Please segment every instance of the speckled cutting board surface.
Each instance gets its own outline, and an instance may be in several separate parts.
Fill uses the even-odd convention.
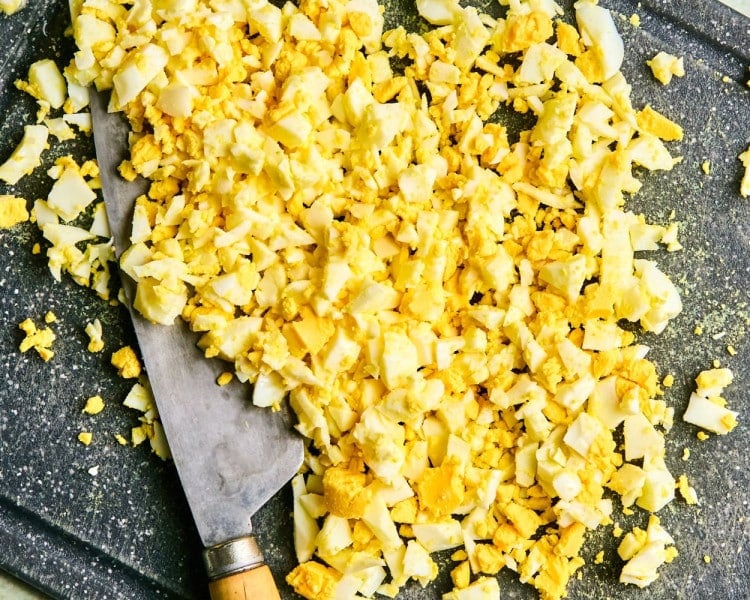
[[[658,262],[680,288],[685,308],[661,336],[641,336],[661,374],[674,373],[677,382],[665,396],[676,412],[676,424],[667,439],[667,463],[674,475],[687,473],[700,498],[700,507],[690,507],[678,498],[659,513],[663,523],[676,539],[679,556],[647,590],[616,584],[620,566],[610,528],[603,528],[589,537],[582,580],[571,581],[570,599],[712,598],[732,600],[750,598],[750,521],[748,517],[750,482],[746,460],[750,414],[750,202],[738,196],[741,167],[737,157],[750,143],[750,71],[750,21],[722,5],[706,0],[643,0],[639,2],[601,0],[613,10],[627,50],[623,71],[633,87],[634,106],[652,105],[683,124],[686,140],[671,147],[683,160],[671,173],[649,173],[631,208],[665,224],[673,210],[681,226],[682,252],[658,254]],[[137,424],[136,414],[120,405],[131,384],[118,378],[108,361],[111,351],[135,341],[123,308],[110,306],[68,279],[57,285],[50,275],[44,255],[32,255],[32,244],[43,241],[35,225],[27,223],[0,234],[0,565],[55,598],[194,599],[206,597],[199,541],[173,467],[154,456],[145,445],[134,449],[120,446],[112,436]],[[30,0],[28,8],[11,17],[0,15],[0,161],[5,160],[22,136],[23,125],[35,122],[36,102],[12,85],[36,59],[55,57],[62,67],[72,55],[72,44],[63,34],[69,23],[66,0]],[[730,435],[698,442],[695,428],[680,421],[694,376],[717,359],[735,372],[735,381],[726,394],[742,421]],[[286,487],[253,519],[257,535],[286,600],[298,598],[282,581],[294,564],[290,492]],[[57,313],[55,356],[48,364],[17,349],[23,335],[16,325],[29,316],[40,323],[48,309]],[[686,76],[664,87],[655,82],[644,62],[661,49],[685,57]],[[32,201],[47,195],[53,181],[40,169],[14,187],[0,185],[0,193],[15,193]],[[84,138],[54,144],[43,160],[48,168],[59,155],[93,158],[93,141]],[[416,584],[405,589],[401,598],[437,598],[451,586],[445,567],[440,578],[424,590]],[[96,317],[103,323],[106,348],[101,354],[88,353],[84,325]],[[505,569],[499,576],[504,598],[534,598],[536,594]],[[388,24],[416,25],[414,3],[392,1]],[[94,419],[81,413],[86,397],[99,394],[108,402],[105,411]],[[623,528],[645,525],[648,516],[640,511],[629,518],[616,511],[614,517]],[[78,431],[93,430],[97,442],[87,448],[75,441]],[[605,548],[605,563],[594,565],[593,556]],[[626,19],[637,12],[641,26],[633,27]],[[704,160],[711,162],[709,175],[700,170]],[[689,461],[681,460],[685,446],[691,450]],[[730,344],[738,353],[733,357],[726,350]]]

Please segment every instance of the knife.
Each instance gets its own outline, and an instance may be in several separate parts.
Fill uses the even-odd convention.
[[[292,429],[288,410],[276,411],[255,407],[246,396],[248,388],[236,380],[225,386],[216,385],[216,379],[226,366],[217,361],[208,361],[197,346],[195,337],[181,320],[173,326],[154,325],[133,309],[130,300],[128,306],[144,364],[153,392],[159,414],[181,482],[204,547],[203,555],[212,600],[272,600],[280,597],[271,573],[252,534],[251,516],[297,472],[303,460],[303,441]],[[148,181],[127,182],[118,173],[118,166],[128,155],[129,126],[122,114],[107,112],[107,96],[90,89],[90,101],[96,154],[99,166],[103,195],[117,258],[128,247],[135,199],[147,191]],[[121,271],[122,285],[127,299],[134,299],[135,283]]]

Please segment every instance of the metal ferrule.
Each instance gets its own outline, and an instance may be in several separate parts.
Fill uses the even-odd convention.
[[[206,549],[203,553],[204,562],[209,579],[217,579],[232,574],[252,569],[263,564],[263,556],[257,544],[252,536],[248,536],[231,540]]]

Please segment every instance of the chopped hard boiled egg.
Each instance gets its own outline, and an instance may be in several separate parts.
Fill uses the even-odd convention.
[[[54,333],[48,326],[38,330],[32,319],[28,318],[19,324],[19,328],[24,332],[25,336],[18,347],[22,353],[27,351],[33,348],[46,363],[54,356],[54,352],[51,347],[56,338]]]
[[[41,163],[41,154],[47,147],[47,140],[49,131],[45,125],[26,125],[24,129],[24,136],[9,158],[0,167],[0,179],[14,186],[23,176],[30,174]]]
[[[501,592],[497,580],[493,578],[481,577],[470,585],[464,588],[457,588],[450,592],[442,595],[442,600],[499,600],[501,597]]]
[[[672,538],[661,526],[658,517],[651,515],[646,531],[636,527],[633,531],[625,535],[617,550],[621,558],[627,561],[621,572],[620,579],[621,583],[630,583],[642,588],[647,586],[658,578],[658,569],[662,564],[671,562],[678,554]]]
[[[112,354],[111,359],[111,363],[117,370],[119,376],[127,379],[140,377],[141,371],[141,364],[134,350],[129,346],[124,346]]]
[[[650,67],[655,78],[664,85],[670,84],[673,76],[683,77],[685,74],[683,58],[674,56],[661,50],[650,60],[645,63]]]
[[[87,347],[87,350],[92,353],[99,352],[104,349],[104,342],[102,337],[103,333],[103,329],[99,319],[96,319],[85,326],[85,332],[89,339],[89,343]]]
[[[714,433],[721,434],[729,433],[737,424],[737,419],[738,413],[728,409],[722,404],[720,398],[706,398],[696,394],[692,394],[686,411],[682,418],[686,421],[701,427]]]
[[[32,64],[29,69],[28,76],[28,82],[20,81],[16,81],[16,86],[52,108],[57,109],[62,107],[67,97],[67,85],[55,62],[50,59],[43,59]]]
[[[153,452],[164,461],[172,457],[162,425],[157,419],[158,415],[150,386],[144,381],[135,383],[123,402],[124,406],[138,411],[142,413],[139,419],[142,425],[131,428],[131,443],[136,447],[148,439]],[[117,360],[118,364],[125,363],[124,369],[134,368],[133,360],[138,360],[127,345],[115,354],[122,353]]]
[[[14,14],[26,6],[26,0],[0,0],[0,10],[7,15],[11,15]]]
[[[716,368],[702,371],[696,379],[697,391],[691,394],[688,406],[683,416],[683,420],[717,434],[726,434],[736,428],[738,413],[727,408],[726,401],[719,395],[723,393],[724,388],[731,384],[733,377],[731,370],[724,368]]]
[[[10,195],[0,195],[0,229],[8,229],[18,224],[29,220],[29,213],[27,209],[25,199]]]
[[[96,194],[91,189],[81,174],[80,170],[74,163],[65,166],[53,185],[47,199],[47,205],[67,222],[74,219],[96,198]]]
[[[636,110],[621,71],[625,48],[609,11],[592,0],[575,3],[575,27],[561,21],[561,9],[551,2],[510,2],[503,18],[494,18],[455,0],[419,0],[417,9],[434,28],[417,35],[399,27],[385,33],[381,7],[373,0],[287,3],[282,10],[264,0],[245,6],[196,0],[187,11],[171,5],[156,9],[86,0],[75,6],[73,31],[79,51],[64,73],[70,85],[113,90],[110,106],[131,121],[130,158],[119,167],[125,179],[150,178],[150,190],[136,201],[130,245],[119,266],[136,281],[135,308],[156,323],[170,324],[180,316],[198,333],[205,354],[231,363],[217,383],[234,378],[254,385],[253,404],[277,409],[287,395],[310,446],[303,471],[293,479],[296,567],[286,579],[301,596],[313,599],[393,596],[411,579],[424,586],[439,574],[431,552],[464,546],[447,600],[500,598],[497,580],[477,576],[510,567],[548,599],[564,597],[568,580],[584,562],[579,555],[586,532],[608,522],[613,509],[605,487],[621,495],[623,504],[657,512],[674,497],[675,481],[666,466],[664,434],[673,421],[645,347],[619,324],[625,318],[658,335],[682,309],[679,290],[653,260],[635,255],[665,246],[678,251],[676,227],[656,227],[624,207],[641,186],[634,169],[669,170],[676,164],[668,145],[684,136],[680,126],[648,105]],[[58,192],[38,207],[58,274],[64,269],[83,275],[81,244],[109,232],[99,225],[88,230],[65,224],[92,204],[91,183],[73,165],[61,164],[56,172]],[[672,556],[659,523],[625,543],[623,581],[646,585],[655,578],[656,568]],[[142,424],[130,433],[134,445],[149,438],[156,453],[167,453],[150,394],[135,386],[125,403],[143,412]],[[536,120],[512,142],[504,125],[489,120],[501,103]],[[141,374],[133,350],[121,349],[112,359],[124,378]],[[624,424],[624,454],[614,442],[619,425]]]

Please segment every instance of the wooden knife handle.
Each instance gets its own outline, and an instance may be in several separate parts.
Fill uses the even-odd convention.
[[[212,600],[280,600],[280,596],[271,572],[267,565],[262,565],[252,569],[228,575],[212,581],[209,584],[210,595]]]
[[[262,554],[257,544],[252,536],[243,536],[206,548],[203,554],[204,561],[209,579],[209,592],[212,600],[281,600],[278,590],[269,567],[264,564]]]

